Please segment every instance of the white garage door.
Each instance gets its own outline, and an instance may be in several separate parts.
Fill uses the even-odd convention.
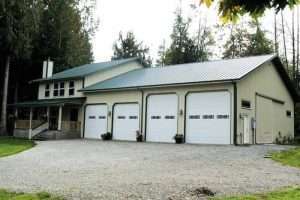
[[[113,129],[113,139],[118,140],[136,141],[136,133],[139,129],[139,105],[137,104],[117,104],[114,106]]]
[[[163,95],[152,95],[148,97],[147,106],[147,121],[146,140],[154,142],[174,142],[173,137],[177,132],[177,124],[178,102],[178,98],[176,94],[167,94]]]
[[[107,114],[108,110],[107,105],[89,105],[86,107],[85,118],[85,138],[94,138],[99,139],[101,138],[101,134],[103,134],[107,132]]]
[[[229,92],[201,92],[195,93],[188,94],[186,101],[186,142],[189,143],[217,144],[230,144],[230,96]]]

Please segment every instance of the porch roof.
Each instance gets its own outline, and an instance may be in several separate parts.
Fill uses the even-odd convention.
[[[57,106],[74,105],[81,105],[84,103],[85,99],[85,97],[81,98],[70,98],[52,99],[47,99],[31,101],[21,102],[13,104],[11,104],[11,106],[20,107],[36,107],[53,106]]]

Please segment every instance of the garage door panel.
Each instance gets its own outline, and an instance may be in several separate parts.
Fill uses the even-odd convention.
[[[107,105],[88,105],[87,107],[86,105],[85,118],[85,138],[95,139],[99,139],[101,138],[101,134],[103,134],[107,132],[107,114],[108,110]]]
[[[192,93],[187,96],[186,101],[186,142],[189,143],[217,144],[230,144],[230,92],[200,92],[198,93]]]
[[[118,140],[135,141],[136,139],[136,133],[139,129],[139,105],[137,104],[116,104],[114,107],[113,137],[113,139]]]
[[[147,128],[146,132],[147,136],[147,141],[158,142],[173,142],[173,137],[177,132],[177,124],[178,102],[178,98],[176,94],[164,94],[160,95],[152,95],[148,97],[147,102]]]

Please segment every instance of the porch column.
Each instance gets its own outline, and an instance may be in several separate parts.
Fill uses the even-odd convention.
[[[18,109],[16,106],[14,116],[14,127],[16,130],[17,126],[18,114]]]
[[[62,105],[59,106],[58,120],[58,130],[61,131],[62,125]]]
[[[33,138],[32,137],[32,123],[33,113],[33,109],[31,106],[30,108],[29,123],[29,139]]]
[[[48,105],[47,110],[47,115],[46,113],[47,117],[48,129],[49,131],[50,125],[50,108]]]

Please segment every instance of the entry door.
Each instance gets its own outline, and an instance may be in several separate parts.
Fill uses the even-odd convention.
[[[216,144],[230,144],[230,93],[225,91],[223,92],[207,92],[191,93],[187,96],[186,101],[186,142],[189,143]]]
[[[89,105],[86,107],[85,118],[85,138],[98,139],[102,138],[101,137],[101,134],[107,133],[107,116],[108,110],[107,105]]]
[[[113,129],[113,139],[118,140],[135,141],[136,139],[136,133],[139,129],[139,105],[137,104],[117,104],[114,106]]]
[[[250,144],[250,125],[249,118],[248,116],[244,116],[243,119],[243,143],[246,144]]]
[[[152,95],[148,97],[147,102],[147,121],[146,140],[153,142],[174,142],[173,137],[177,132],[177,125],[178,103],[178,98],[176,94],[166,94],[162,95]]]

